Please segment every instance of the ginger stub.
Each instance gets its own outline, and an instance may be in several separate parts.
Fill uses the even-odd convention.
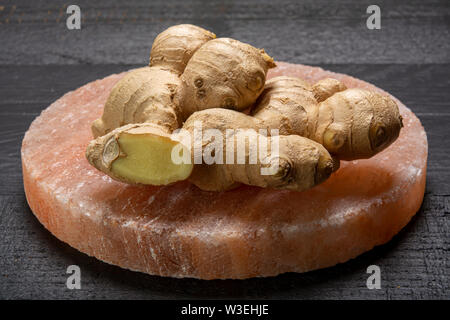
[[[88,146],[86,155],[92,165],[117,180],[129,183],[164,185],[187,179],[202,189],[218,191],[231,189],[242,183],[255,186],[303,191],[325,181],[339,166],[339,160],[352,160],[370,157],[385,149],[398,137],[402,124],[397,105],[391,98],[362,89],[349,89],[337,80],[328,78],[311,85],[297,77],[277,77],[266,82],[267,71],[276,64],[263,50],[230,38],[216,38],[213,33],[193,25],[180,25],[169,28],[156,37],[150,56],[150,66],[131,71],[115,85],[105,105],[102,117],[93,123],[92,129],[95,139]],[[259,160],[254,163],[194,163],[194,145],[181,144],[172,134],[175,129],[183,128],[192,134],[194,121],[201,121],[204,129],[214,129],[225,135],[227,129],[279,130],[279,155],[269,153],[268,157],[275,157],[280,165],[272,176],[261,174],[261,169],[268,165]],[[173,148],[189,150],[190,163],[174,163],[172,156]],[[202,146],[215,150],[226,149],[229,142],[219,146],[206,140]],[[247,137],[237,132],[229,141],[234,144]],[[245,152],[247,161],[250,149],[260,147],[247,143]],[[241,112],[251,107],[250,115]]]

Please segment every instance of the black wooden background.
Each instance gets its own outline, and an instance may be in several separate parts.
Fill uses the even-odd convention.
[[[174,2],[166,0],[146,1],[72,1],[0,1],[0,298],[82,299],[184,298],[373,299],[450,299],[449,237],[450,233],[450,80],[450,42],[449,1],[424,0],[402,1],[325,1],[319,0],[186,1]],[[285,274],[277,277],[232,281],[209,281],[164,278],[126,271],[82,254],[56,239],[39,224],[26,203],[22,182],[20,158],[21,140],[31,121],[45,108],[64,93],[95,79],[147,63],[151,43],[155,36],[168,26],[179,23],[194,23],[214,31],[219,36],[230,36],[266,49],[276,60],[317,65],[334,71],[346,73],[373,83],[395,95],[417,114],[426,129],[429,141],[429,160],[426,192],[422,208],[408,226],[390,242],[346,263],[335,267],[303,274]],[[81,30],[67,30],[66,25],[66,9],[69,4],[79,4],[82,14]],[[66,289],[66,268],[73,264],[79,265],[82,273],[82,290]],[[366,268],[373,263],[381,267],[381,290],[369,290],[366,286]],[[367,8],[372,3],[381,7],[381,30],[370,30],[366,28]]]

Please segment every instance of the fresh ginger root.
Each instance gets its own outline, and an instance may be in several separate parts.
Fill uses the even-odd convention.
[[[155,39],[152,46],[150,57],[150,66],[157,67],[171,71],[179,76],[183,73],[188,62],[192,56],[202,45],[211,40],[216,38],[215,34],[200,27],[188,24],[183,24],[170,27],[158,35]]]
[[[107,100],[102,117],[93,122],[92,129],[94,137],[99,137],[123,125],[134,123],[153,123],[165,127],[171,131],[179,127],[186,118],[195,111],[216,107],[224,107],[237,110],[249,108],[256,100],[263,89],[268,69],[275,66],[273,60],[262,50],[236,40],[224,38],[216,39],[213,33],[193,25],[177,25],[166,30],[156,37],[150,57],[150,66],[131,71],[116,84]]]
[[[201,28],[189,25],[180,25],[167,29],[155,39],[150,57],[150,66],[131,71],[116,84],[107,100],[102,117],[94,122],[92,128],[95,139],[88,146],[86,155],[92,165],[117,180],[129,183],[161,185],[188,179],[201,189],[218,191],[232,188],[242,183],[261,187],[280,188],[301,191],[312,187],[326,180],[339,166],[339,161],[371,157],[388,146],[398,137],[402,124],[397,105],[392,99],[366,90],[348,88],[336,79],[323,79],[312,86],[298,78],[278,77],[265,82],[268,69],[276,65],[264,51],[232,39],[224,38],[214,39],[215,35]],[[197,121],[201,121],[203,129],[215,129],[227,138],[221,145],[215,138],[200,142],[203,150],[218,162],[196,164],[195,140],[187,143],[171,133],[180,126],[192,135]],[[251,158],[263,140],[270,145],[277,137],[279,143],[278,154],[270,148],[265,158]],[[234,148],[244,142],[244,162],[228,161],[228,148]],[[244,129],[265,130],[278,129],[280,135],[266,137],[257,132],[251,141]],[[191,162],[173,162],[173,150],[187,157]],[[240,112],[252,107],[250,115]],[[231,135],[227,129],[235,129]]]
[[[321,144],[332,154],[342,160],[351,160],[365,158],[369,158],[388,147],[398,136],[403,123],[396,103],[390,98],[377,93],[361,89],[347,89],[344,84],[334,79],[324,79],[311,86],[303,80],[297,78],[281,76],[273,78],[268,81],[251,114],[263,122],[262,126],[280,129],[280,134],[286,135],[295,134],[311,139]]]
[[[338,159],[349,160],[370,157],[386,148],[398,137],[402,125],[402,121],[396,103],[390,98],[363,89],[347,89],[344,84],[334,79],[324,79],[311,86],[301,79],[290,77],[277,77],[268,81],[250,116],[225,109],[209,109],[194,113],[182,127],[192,133],[196,120],[205,127],[216,128],[223,132],[227,129],[251,128],[258,130],[278,129],[280,136],[280,157],[286,161],[294,174],[299,175],[297,178],[287,175],[282,179],[277,179],[280,175],[273,177],[258,175],[258,165],[237,165],[205,164],[195,165],[189,180],[202,189],[209,190],[220,190],[232,186],[232,182],[239,182],[258,186],[290,189],[301,191],[309,188],[325,180],[339,165]],[[314,149],[314,155],[310,154],[306,157],[301,157],[310,151]],[[297,142],[293,144],[285,143],[286,139]],[[323,145],[324,151],[317,147]],[[310,170],[305,174],[309,164]],[[312,140],[318,142],[313,145]]]
[[[121,126],[132,123],[153,123],[165,127],[171,131],[179,127],[183,120],[180,113],[180,107],[173,102],[176,91],[182,86],[180,76],[192,56],[201,45],[215,38],[215,34],[196,26],[190,25],[178,25],[167,29],[157,36],[152,47],[149,66],[133,70],[123,77],[114,87],[105,104],[103,115],[92,124],[92,132],[95,138],[101,136]]]
[[[189,61],[181,77],[182,83],[182,89],[175,94],[175,101],[180,105],[185,119],[195,111],[213,108],[223,108],[241,111],[251,107],[263,90],[268,69],[276,66],[272,59],[261,49],[257,49],[247,44],[228,38],[219,38],[207,42],[197,50]]]
[[[115,179],[130,183],[162,185],[187,179],[203,190],[214,191],[228,190],[242,183],[261,187],[280,188],[301,191],[308,189],[326,180],[334,170],[338,168],[339,162],[331,156],[323,146],[309,139],[295,135],[280,136],[277,153],[271,149],[272,138],[263,136],[255,131],[250,132],[242,129],[263,129],[264,127],[258,119],[237,111],[220,108],[197,111],[183,124],[183,129],[193,137],[197,120],[202,124],[202,130],[214,129],[222,133],[225,141],[207,139],[201,144],[200,157],[208,153],[219,163],[205,164],[194,164],[196,155],[193,139],[189,147],[167,131],[161,131],[160,127],[152,124],[132,124],[121,127],[93,141],[88,147],[88,158],[93,165]],[[173,163],[172,158],[173,147],[180,150],[180,157],[185,151],[190,161],[178,164]],[[231,155],[234,161],[226,161],[230,156],[227,152],[228,148],[239,149],[243,143],[243,159],[239,162],[234,152]],[[263,160],[256,156],[263,142],[268,151]],[[225,131],[229,129],[236,130],[230,135]]]
[[[203,140],[201,156],[207,155],[216,161],[211,164],[204,163],[194,165],[189,181],[204,190],[215,191],[228,190],[242,183],[255,186],[303,191],[323,182],[339,167],[339,161],[333,158],[322,145],[311,140],[297,135],[280,135],[277,152],[271,148],[273,137],[266,137],[259,133],[258,129],[265,129],[261,121],[251,116],[231,110],[223,109],[207,109],[193,114],[185,123],[182,128],[195,137],[196,123],[202,123],[202,130],[214,129],[219,131],[227,139],[222,140],[208,139]],[[191,163],[195,161],[196,152],[193,140],[190,147]],[[238,160],[240,144],[244,147],[244,159]],[[264,148],[268,151],[264,158],[257,157],[259,151]],[[270,167],[271,173],[265,172],[261,169],[269,170]],[[237,153],[232,152],[230,157],[229,148]]]

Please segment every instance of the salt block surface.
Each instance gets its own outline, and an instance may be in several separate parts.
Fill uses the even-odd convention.
[[[340,169],[325,183],[305,192],[274,190],[245,186],[226,192],[204,192],[186,181],[163,187],[133,186],[115,181],[90,166],[85,158],[85,148],[91,139],[90,124],[102,114],[103,106],[112,87],[125,73],[95,81],[65,95],[50,106],[32,123],[23,140],[22,157],[24,184],[28,203],[39,221],[58,238],[79,250],[106,262],[129,269],[164,276],[208,279],[271,276],[286,272],[304,272],[341,263],[389,240],[404,227],[420,207],[424,194],[427,159],[427,138],[421,123],[410,110],[397,100],[404,123],[399,139],[383,152],[370,159],[342,163]],[[337,78],[350,87],[357,87],[387,93],[361,80],[309,66],[278,63],[278,67],[269,73],[269,77],[284,75],[300,77],[311,82],[327,77]]]

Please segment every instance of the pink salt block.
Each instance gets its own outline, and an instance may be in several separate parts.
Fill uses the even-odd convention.
[[[342,163],[340,169],[325,183],[305,192],[280,191],[243,186],[231,191],[218,193],[201,191],[189,182],[183,182],[164,187],[132,186],[115,181],[90,166],[85,158],[85,149],[91,137],[90,124],[101,115],[103,106],[112,87],[125,74],[121,73],[98,80],[66,94],[45,110],[33,121],[23,141],[22,156],[24,184],[28,203],[39,221],[58,238],[84,253],[118,266],[155,275],[206,279],[272,276],[286,272],[302,272],[332,266],[346,261],[376,246],[387,242],[407,224],[420,207],[424,194],[427,160],[427,138],[421,123],[411,111],[398,101],[405,125],[398,140],[383,152],[370,159]],[[326,77],[338,78],[349,87],[358,87],[386,93],[370,84],[351,77],[308,66],[279,63],[278,67],[270,72],[270,77],[281,75],[297,76],[313,82]]]

